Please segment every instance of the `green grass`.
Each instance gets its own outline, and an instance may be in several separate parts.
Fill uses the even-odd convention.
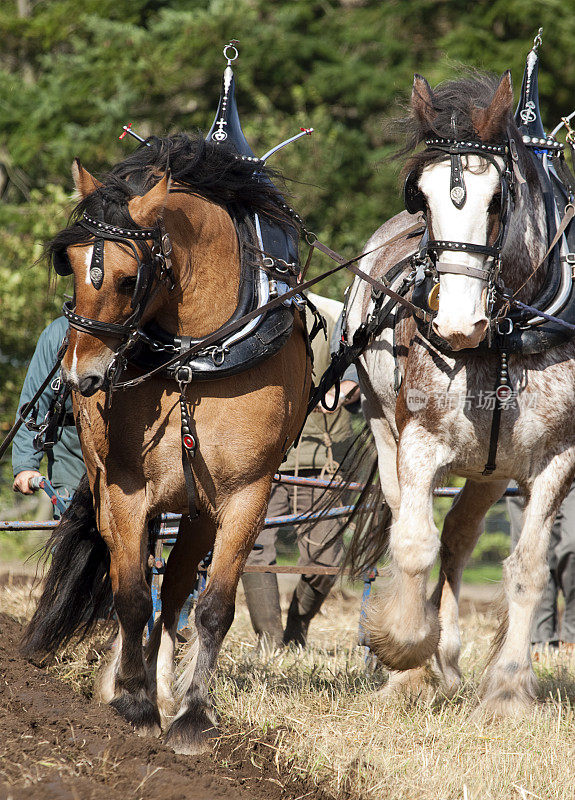
[[[502,577],[502,566],[500,562],[498,563],[481,563],[468,565],[463,574],[463,583],[466,583],[475,585],[489,583],[497,583],[501,581]],[[437,562],[430,574],[430,579],[434,582],[438,579],[439,573],[439,565]]]
[[[46,540],[47,532],[43,531],[24,531],[20,532],[0,532],[0,566],[9,563],[17,563],[28,562],[35,565],[37,558],[36,554]]]

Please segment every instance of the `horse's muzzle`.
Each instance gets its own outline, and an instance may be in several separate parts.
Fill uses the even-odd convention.
[[[431,324],[435,333],[445,340],[454,351],[476,348],[485,337],[488,327],[488,319],[484,317],[473,323],[458,328],[454,326],[444,325],[436,320]]]

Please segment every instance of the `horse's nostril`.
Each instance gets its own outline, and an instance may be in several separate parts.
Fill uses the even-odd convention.
[[[80,392],[83,396],[88,397],[92,395],[102,387],[103,383],[103,377],[95,374],[86,375],[81,378],[78,383],[78,387]]]
[[[432,324],[432,328],[436,334],[447,341],[454,350],[477,347],[486,335],[487,329],[489,324],[487,318],[482,318],[470,325],[463,325],[437,324],[437,317]]]

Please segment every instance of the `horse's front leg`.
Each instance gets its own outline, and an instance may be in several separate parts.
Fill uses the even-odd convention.
[[[384,696],[403,696],[418,697],[437,684],[444,695],[452,696],[460,686],[461,678],[459,659],[461,644],[459,625],[459,595],[463,570],[484,528],[485,514],[494,502],[500,498],[506,487],[507,481],[488,483],[477,483],[468,480],[446,516],[441,537],[440,554],[440,576],[430,602],[438,609],[441,632],[437,650],[430,665],[401,672],[393,671],[382,692]]]
[[[439,639],[438,609],[427,600],[427,583],[430,569],[435,561],[439,546],[438,532],[433,520],[432,492],[439,471],[448,463],[450,455],[443,446],[418,424],[409,423],[403,431],[400,439],[398,455],[398,471],[400,490],[400,503],[398,519],[391,529],[390,543],[391,563],[390,578],[368,612],[366,625],[370,635],[370,647],[384,665],[393,670],[406,670],[423,665],[436,650]]]
[[[489,509],[503,494],[507,485],[507,481],[479,482],[468,480],[446,516],[441,537],[440,558],[440,573],[438,583],[432,596],[432,602],[438,607],[441,632],[438,650],[436,656],[442,691],[449,696],[456,692],[461,682],[461,674],[458,663],[461,646],[459,623],[459,596],[463,570],[484,528],[485,515]]]
[[[224,638],[232,623],[234,617],[237,586],[248,556],[263,524],[271,487],[271,476],[236,492],[231,496],[219,511],[218,525],[208,586],[198,600],[195,613],[197,636],[197,655],[190,665],[191,675],[184,679],[184,684],[187,688],[180,708],[167,733],[166,741],[176,752],[184,754],[197,754],[210,748],[210,740],[217,736],[216,721],[209,690],[218,654]]]
[[[489,714],[500,716],[521,714],[536,699],[537,681],[531,665],[530,647],[532,622],[548,578],[548,565],[547,558],[550,534],[557,511],[572,482],[575,463],[575,450],[571,448],[554,457],[540,474],[534,479],[524,513],[522,532],[518,544],[503,565],[503,579],[509,614],[504,619],[495,638],[489,665],[482,686],[482,694]]]
[[[183,515],[179,527],[177,540],[169,555],[161,591],[161,614],[155,625],[146,650],[146,658],[150,672],[156,675],[156,695],[158,707],[164,726],[174,714],[174,703],[172,691],[176,637],[180,611],[184,603],[193,590],[196,582],[198,564],[212,547],[217,527],[207,515],[202,514],[191,522],[189,515]]]
[[[147,523],[141,493],[126,495],[117,491],[108,490],[101,482],[99,496],[98,523],[99,529],[108,546],[110,553],[110,575],[115,607],[119,624],[119,632],[112,649],[112,658],[99,676],[96,686],[96,697],[102,701],[110,704],[143,735],[158,735],[160,731],[160,718],[143,658],[142,639],[144,628],[152,612],[151,592],[147,579],[148,541]]]

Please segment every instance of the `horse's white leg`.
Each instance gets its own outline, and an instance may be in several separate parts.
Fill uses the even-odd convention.
[[[558,509],[572,481],[575,461],[575,450],[569,449],[554,457],[545,468],[533,481],[529,498],[525,508],[522,532],[516,548],[504,562],[503,571],[505,593],[508,603],[508,618],[503,621],[494,644],[492,657],[482,685],[482,694],[488,711],[495,715],[516,715],[526,709],[535,700],[537,684],[530,657],[530,637],[533,618],[538,605],[548,576],[547,557],[550,532]]]
[[[413,422],[406,426],[401,435],[398,456],[398,469],[401,498],[398,520],[392,527],[390,541],[391,559],[391,577],[368,612],[366,626],[370,634],[370,646],[382,663],[390,669],[406,670],[422,666],[435,651],[439,640],[439,624],[437,608],[427,601],[427,583],[429,572],[436,558],[439,546],[438,532],[433,520],[432,491],[439,472],[449,463],[450,453],[421,426]]]
[[[155,686],[156,700],[160,716],[162,728],[164,728],[174,712],[173,688],[174,672],[174,662],[177,626],[177,621],[172,622],[170,626],[166,625],[161,616],[155,624],[146,649],[146,660],[149,671]]]
[[[440,554],[441,566],[439,580],[432,597],[433,603],[438,607],[441,633],[436,659],[441,688],[446,695],[453,695],[457,690],[462,680],[458,662],[461,646],[459,623],[459,608],[458,604],[462,573],[479,537],[484,529],[485,512],[502,496],[508,481],[486,482],[476,482],[468,480],[446,516],[441,539]]]
[[[404,695],[410,697],[418,697],[428,692],[429,688],[438,686],[444,695],[453,696],[462,681],[458,663],[461,646],[458,602],[462,572],[483,529],[485,513],[506,489],[507,481],[479,484],[468,481],[446,516],[441,539],[440,552],[441,566],[439,580],[432,597],[432,603],[438,609],[441,632],[438,647],[431,664],[401,672],[392,671],[382,694],[386,696]]]

